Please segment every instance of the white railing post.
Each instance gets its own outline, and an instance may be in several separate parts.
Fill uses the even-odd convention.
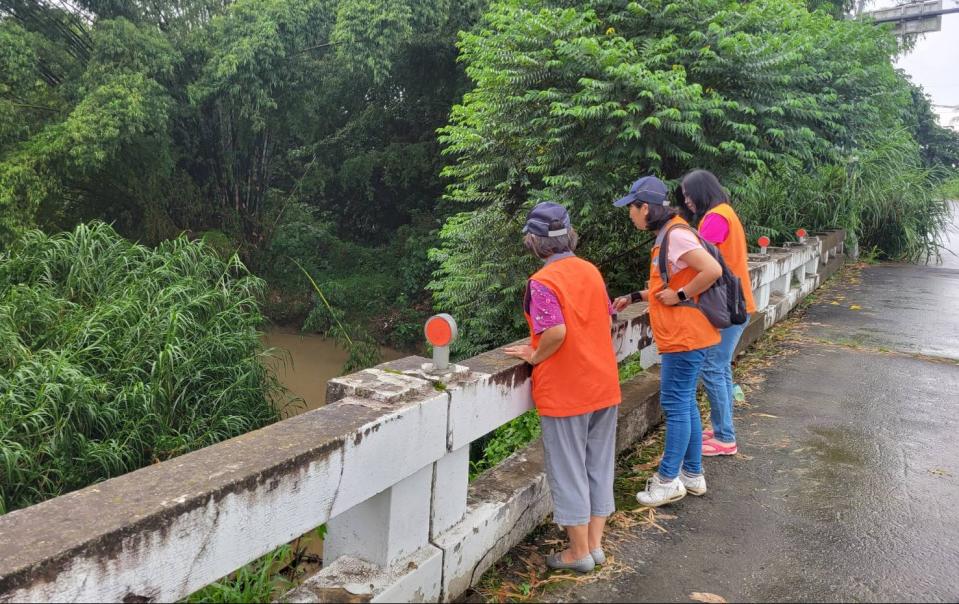
[[[382,567],[388,567],[394,562],[413,553],[428,543],[429,535],[433,465],[431,464],[373,497],[328,521],[328,529],[324,544],[324,561],[334,561],[342,556],[349,556],[367,561]]]
[[[430,540],[435,539],[441,534],[457,523],[462,520],[467,508],[467,497],[469,482],[469,444],[456,450],[437,461],[433,468],[432,500],[430,524]]]

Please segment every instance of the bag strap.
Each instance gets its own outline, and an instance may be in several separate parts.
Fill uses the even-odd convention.
[[[668,257],[669,235],[671,231],[677,228],[685,228],[695,235],[705,250],[706,248],[706,243],[697,230],[687,224],[679,223],[671,226],[659,235],[656,242],[660,249],[658,260],[659,270],[664,282],[664,288],[668,288],[670,279],[668,271]],[[686,301],[681,301],[676,305],[697,308],[700,306],[691,299]]]
[[[684,228],[693,233],[705,248],[703,240],[699,233],[689,225],[679,223],[671,226],[667,229],[659,234],[657,238],[656,243],[659,247],[658,263],[660,275],[662,276],[665,286],[668,287],[670,278],[668,271],[668,259],[669,235],[675,228]]]

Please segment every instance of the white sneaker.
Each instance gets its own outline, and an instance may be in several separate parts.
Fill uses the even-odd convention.
[[[657,507],[678,501],[685,497],[686,493],[686,489],[679,477],[669,481],[662,482],[657,472],[647,480],[646,490],[637,493],[636,497],[638,502],[643,505],[649,507]]]
[[[681,471],[679,478],[685,488],[687,493],[694,496],[703,496],[707,491],[706,481],[704,475],[701,475],[693,477],[685,473],[685,471]]]

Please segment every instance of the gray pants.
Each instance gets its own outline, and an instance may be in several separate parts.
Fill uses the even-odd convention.
[[[588,524],[590,516],[607,517],[615,511],[613,484],[615,467],[615,446],[618,405],[589,413],[568,417],[541,417],[547,479],[550,486],[554,507],[554,521],[561,526],[576,526]]]

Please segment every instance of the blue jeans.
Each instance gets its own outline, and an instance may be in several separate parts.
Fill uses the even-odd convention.
[[[662,353],[661,358],[661,385],[660,402],[665,415],[666,431],[664,451],[658,472],[661,479],[668,480],[675,479],[679,474],[681,466],[688,474],[697,475],[702,473],[702,425],[696,399],[696,393],[698,378],[709,348],[675,353]]]
[[[733,325],[721,330],[722,342],[708,350],[701,376],[710,402],[710,416],[715,438],[723,443],[735,443],[736,437],[733,422],[733,390],[734,386],[731,363],[738,343],[749,321],[748,315],[747,321],[740,325]]]

